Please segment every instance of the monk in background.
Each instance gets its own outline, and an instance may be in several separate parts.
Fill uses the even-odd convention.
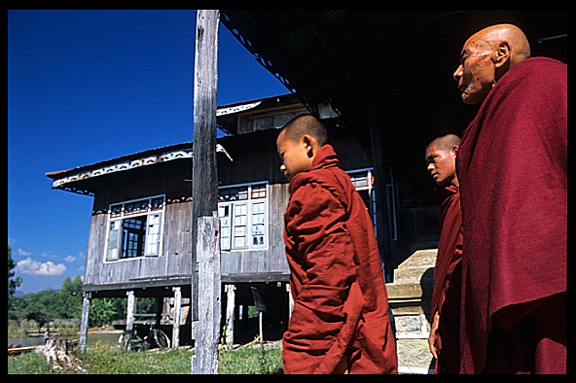
[[[464,132],[457,159],[457,168],[460,187],[464,241],[462,267],[461,373],[566,373],[567,209],[567,65],[555,60],[541,57],[530,58],[530,46],[522,30],[511,24],[499,24],[481,30],[467,40],[461,52],[460,64],[454,74],[465,104],[481,104],[476,117]]]
[[[441,232],[434,273],[434,285],[431,306],[432,324],[428,341],[431,352],[436,359],[435,374],[458,374],[460,367],[460,345],[459,338],[461,295],[461,266],[463,239],[462,234],[462,218],[460,204],[459,184],[456,172],[456,159],[460,143],[460,138],[453,134],[448,134],[432,141],[426,148],[425,157],[427,168],[437,185],[445,190],[446,196],[440,207]]]
[[[281,170],[289,181],[290,200],[286,209],[284,238],[287,258],[291,270],[290,285],[294,301],[294,308],[286,331],[283,337],[283,369],[286,374],[297,373],[397,373],[397,359],[394,339],[388,314],[388,303],[382,267],[372,222],[362,199],[353,186],[349,177],[339,166],[339,161],[331,145],[326,143],[327,132],[320,121],[311,115],[302,115],[290,121],[277,137],[277,149],[282,161]]]

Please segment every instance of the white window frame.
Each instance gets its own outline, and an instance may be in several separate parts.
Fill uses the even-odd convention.
[[[166,199],[165,194],[151,196],[112,203],[109,204],[104,253],[104,263],[108,263],[122,261],[127,261],[144,258],[161,256],[162,252]],[[124,220],[134,218],[140,218],[145,216],[144,226],[145,235],[142,245],[142,254],[132,257],[122,256],[124,245],[123,241],[124,237],[123,229],[124,225]]]
[[[360,169],[349,170],[345,172],[350,176],[352,183],[357,191],[368,190],[370,201],[370,207],[368,211],[371,216],[374,229],[376,237],[378,234],[377,220],[376,211],[376,198],[375,194],[374,183],[373,168],[364,168]],[[361,178],[363,182],[359,185]],[[366,180],[363,179],[365,175]]]
[[[220,220],[221,251],[248,251],[267,250],[269,242],[269,212],[268,208],[269,192],[268,182],[257,182],[222,186],[219,188],[218,209]],[[235,190],[240,191],[239,193],[229,194]],[[259,243],[254,245],[255,236]],[[222,194],[227,191],[230,193]]]

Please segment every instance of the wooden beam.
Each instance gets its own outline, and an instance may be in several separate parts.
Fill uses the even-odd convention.
[[[231,349],[233,345],[234,339],[234,330],[235,308],[235,293],[236,287],[232,284],[226,284],[225,287],[225,291],[227,295],[226,315],[225,326],[226,329],[225,334],[225,342],[227,346]]]
[[[83,301],[81,319],[80,329],[79,342],[81,352],[86,352],[87,346],[87,336],[90,306],[91,299],[93,294],[89,292],[85,292],[81,295],[83,295]]]
[[[135,315],[137,301],[133,290],[131,290],[126,292],[127,298],[126,324],[126,332],[127,334],[132,332],[133,331],[134,323],[134,313]]]
[[[197,217],[211,217],[213,211],[217,211],[217,197],[218,183],[216,157],[216,123],[217,67],[219,10],[197,10],[196,29],[195,64],[194,87],[194,132],[193,163],[192,176],[193,182],[192,189],[193,207],[192,216],[193,228],[192,232],[193,243],[197,243]],[[192,319],[196,320],[198,316],[197,299],[198,285],[196,245],[192,248]]]
[[[221,299],[219,220],[217,210],[217,202],[218,184],[216,156],[216,114],[218,31],[220,14],[218,10],[198,10],[196,22],[195,68],[194,83],[194,128],[192,204],[193,237],[191,282],[192,336],[195,341],[195,354],[192,358],[191,369],[193,374],[216,374],[218,370],[218,345],[220,329]]]
[[[198,235],[197,252],[199,264],[199,286],[201,287],[198,291],[198,308],[199,314],[198,321],[193,322],[192,333],[195,342],[195,354],[192,358],[192,374],[218,374],[218,346],[220,335],[221,305],[220,251],[219,220],[217,212],[214,212],[212,217],[198,217]]]
[[[173,287],[172,289],[174,293],[174,311],[173,320],[172,343],[172,348],[178,348],[180,344],[180,334],[181,312],[181,302],[182,300],[181,287]]]

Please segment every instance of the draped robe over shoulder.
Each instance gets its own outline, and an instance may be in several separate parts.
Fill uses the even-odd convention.
[[[296,174],[290,182],[290,199],[285,215],[285,228],[284,235],[287,259],[291,270],[290,286],[294,301],[294,307],[288,327],[283,338],[283,367],[285,373],[331,373],[347,371],[351,373],[397,373],[397,361],[395,343],[388,315],[388,303],[380,257],[371,220],[362,199],[353,186],[348,175],[340,169],[339,162],[331,145],[324,145],[318,152],[313,162],[311,171]]]
[[[434,286],[431,304],[431,317],[433,318],[436,312],[441,316],[436,340],[438,355],[435,372],[446,374],[457,374],[459,370],[459,355],[460,349],[459,336],[461,293],[461,266],[463,239],[462,232],[462,220],[459,189],[453,185],[444,188],[448,194],[440,208],[441,233],[434,273]]]
[[[491,341],[498,343],[507,330],[517,332],[516,338],[508,345],[517,349],[505,353],[506,358],[515,358],[514,352],[527,353],[519,342],[532,342],[536,357],[528,367],[518,365],[518,371],[555,372],[553,364],[566,365],[565,350],[566,319],[560,313],[566,310],[567,236],[567,66],[559,61],[542,57],[528,59],[516,65],[500,78],[482,104],[476,116],[464,133],[457,157],[457,168],[460,186],[464,241],[462,268],[461,373],[490,372],[490,364],[505,363],[490,355],[504,347],[492,347]],[[546,308],[550,316],[544,321],[536,320],[538,308]],[[531,329],[522,330],[524,318],[531,321]],[[516,368],[510,359],[503,368]],[[495,328],[502,334],[490,338]],[[525,358],[517,358],[520,365]]]

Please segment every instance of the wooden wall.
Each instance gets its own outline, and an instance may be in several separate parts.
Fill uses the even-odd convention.
[[[177,160],[171,162],[119,172],[102,177],[96,192],[90,230],[84,283],[85,290],[96,291],[101,289],[126,288],[140,284],[144,286],[154,283],[176,284],[191,273],[192,226],[191,219],[192,210],[191,191],[191,160]],[[288,281],[289,269],[285,258],[283,236],[283,215],[289,199],[288,184],[279,170],[280,163],[275,143],[278,132],[268,130],[244,135],[225,137],[218,140],[232,157],[232,162],[223,154],[218,154],[218,174],[221,186],[268,181],[268,248],[260,250],[223,251],[221,258],[222,278],[224,282]],[[166,204],[164,217],[162,250],[159,257],[142,257],[105,262],[106,237],[109,224],[108,208],[110,204],[160,194],[166,195]],[[370,167],[372,162],[356,141],[351,139],[345,131],[331,132],[334,145],[341,158],[343,168],[347,170]]]
[[[269,216],[268,235],[268,249],[253,251],[222,251],[221,258],[221,272],[223,281],[244,282],[256,282],[288,280],[289,272],[289,268],[285,258],[283,235],[284,224],[283,215],[289,199],[288,184],[273,184],[269,186],[269,195],[268,212]]]
[[[90,228],[84,280],[85,289],[98,290],[106,286],[120,288],[142,284],[154,279],[166,279],[174,281],[166,285],[176,284],[178,280],[191,276],[191,250],[192,246],[191,229],[191,213],[190,182],[186,181],[188,167],[181,164],[163,164],[125,174],[109,179],[105,188],[96,194]],[[109,223],[108,206],[112,203],[159,194],[166,194],[166,204],[163,217],[163,237],[161,254],[157,257],[142,257],[105,262],[106,238]]]

